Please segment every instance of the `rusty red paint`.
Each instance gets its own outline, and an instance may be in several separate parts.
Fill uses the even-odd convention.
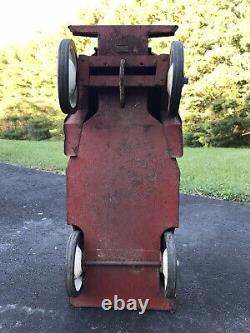
[[[180,118],[166,119],[162,122],[150,115],[147,109],[148,87],[165,80],[168,67],[168,55],[159,56],[146,54],[147,38],[151,36],[167,36],[175,34],[176,26],[148,26],[102,27],[70,26],[70,30],[76,35],[87,36],[100,36],[98,54],[92,57],[80,56],[78,62],[78,74],[80,94],[79,111],[74,115],[69,116],[65,122],[65,152],[70,158],[67,170],[67,223],[83,230],[87,263],[86,282],[82,295],[71,299],[71,303],[76,306],[89,306],[100,307],[104,298],[112,299],[115,294],[126,301],[130,298],[150,299],[149,308],[170,310],[175,308],[175,301],[166,299],[160,287],[159,267],[161,263],[160,246],[161,235],[167,229],[178,228],[179,204],[179,170],[175,157],[182,156],[182,141],[181,122]],[[123,56],[112,46],[109,53],[110,42],[109,37],[116,32],[117,40],[129,41],[129,51],[133,42],[136,44],[137,55],[125,54],[126,64],[131,67],[142,66],[156,66],[156,75],[125,75],[125,105],[122,109],[119,102],[119,76],[90,75],[90,67],[116,67]],[[88,90],[89,86],[96,87],[99,101],[97,113],[86,119],[88,105]],[[121,262],[128,263],[124,266],[114,265]],[[137,39],[130,39],[132,32]],[[143,263],[138,267],[134,263]],[[139,41],[139,35],[143,41]]]
[[[141,55],[148,54],[148,38],[157,37],[162,37],[173,36],[178,27],[179,26],[173,25],[139,25],[127,25],[119,26],[115,25],[107,26],[103,25],[91,26],[82,26],[72,25],[68,27],[73,34],[73,35],[77,36],[94,37],[98,37],[98,55],[110,55],[119,53],[136,54]],[[127,48],[124,47],[125,44]]]
[[[104,36],[108,36],[109,34],[113,34],[117,31],[120,38],[122,31],[122,36],[125,36],[127,39],[133,35],[137,35],[141,38],[146,37],[152,38],[153,37],[162,37],[173,36],[178,28],[178,26],[176,25],[118,25],[70,25],[69,30],[76,36],[92,37],[96,37],[100,38],[100,35]],[[106,42],[107,44],[107,39]]]
[[[167,119],[163,122],[164,132],[166,139],[169,155],[174,158],[178,158],[183,156],[183,145],[182,132],[182,128],[181,119],[179,118],[174,118],[170,119]]]
[[[112,268],[106,267],[98,268],[100,267],[88,267],[88,272],[86,276],[86,281],[84,289],[81,295],[75,298],[71,298],[71,304],[77,307],[101,307],[101,300],[108,298],[112,300],[114,298],[114,294],[119,295],[126,303],[130,298],[137,299],[141,298],[144,301],[149,298],[149,301],[148,309],[163,310],[174,310],[176,306],[174,300],[168,300],[164,297],[162,292],[159,287],[158,273],[159,269],[150,267],[139,268],[117,267]]]
[[[115,69],[119,72],[120,60],[124,58],[126,65],[126,70],[131,70],[139,72],[139,75],[127,75],[125,78],[125,85],[133,87],[142,86],[149,87],[160,86],[164,86],[166,82],[166,76],[169,63],[169,58],[167,55],[157,56],[152,55],[142,56],[130,56],[124,55],[121,57],[120,55],[114,56],[97,56],[92,57],[80,56],[78,60],[78,66],[79,72],[78,77],[80,85],[92,87],[115,87],[119,85],[119,80],[117,79],[117,75],[110,75],[109,70],[110,68]],[[108,76],[99,74],[95,75],[90,74],[91,70],[103,68],[107,71]],[[147,68],[151,68],[155,73],[154,75],[150,74],[147,74]]]

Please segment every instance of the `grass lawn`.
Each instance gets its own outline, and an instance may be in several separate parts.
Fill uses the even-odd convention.
[[[179,160],[181,172],[181,191],[185,193],[200,194],[225,199],[250,202],[250,149],[218,148],[184,148],[184,158]],[[4,162],[21,165],[33,168],[58,172],[64,172],[66,167],[67,159],[63,153],[63,141],[42,141],[38,142],[26,141],[18,141],[0,140],[0,162]]]

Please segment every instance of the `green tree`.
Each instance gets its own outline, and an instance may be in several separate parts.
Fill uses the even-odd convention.
[[[81,24],[164,24],[171,23],[178,24],[179,28],[174,38],[157,39],[151,40],[150,45],[155,53],[168,53],[171,40],[180,39],[185,44],[185,71],[189,79],[189,85],[184,88],[180,110],[184,123],[184,135],[186,144],[196,146],[237,146],[249,144],[250,122],[249,116],[250,86],[250,32],[249,28],[250,14],[249,0],[212,0],[208,1],[202,0],[153,0],[137,0],[112,2],[105,0],[99,2],[97,7],[89,5],[79,13]],[[66,27],[61,27],[56,35],[48,36],[38,35],[23,48],[17,48],[13,46],[0,50],[0,69],[1,73],[0,88],[0,115],[2,119],[0,129],[0,136],[6,136],[15,116],[19,119],[15,124],[16,133],[19,128],[32,126],[26,119],[37,121],[36,128],[40,126],[48,127],[47,136],[53,136],[61,134],[63,116],[59,109],[57,98],[57,84],[56,80],[57,60],[57,50],[60,40],[65,37],[72,38],[71,34]],[[96,43],[87,38],[74,38],[79,53],[91,54]],[[29,138],[31,134],[25,134],[19,138]],[[44,139],[45,134],[38,137]],[[42,120],[47,123],[42,125]]]

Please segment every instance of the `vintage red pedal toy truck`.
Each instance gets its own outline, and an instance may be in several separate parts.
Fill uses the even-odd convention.
[[[113,299],[115,294],[124,300],[135,299],[149,299],[148,309],[175,310],[177,267],[177,262],[173,231],[178,227],[179,205],[179,182],[180,174],[176,159],[183,154],[182,127],[179,111],[179,106],[183,84],[188,80],[184,76],[183,65],[184,59],[182,42],[176,41],[171,43],[170,54],[155,55],[148,46],[148,38],[173,36],[178,27],[176,25],[72,26],[68,28],[76,36],[91,37],[98,38],[98,46],[92,56],[78,55],[73,40],[65,39],[60,43],[58,58],[58,79],[59,101],[62,111],[67,114],[64,125],[65,141],[65,153],[69,158],[67,170],[67,223],[73,227],[67,246],[66,257],[66,289],[72,305],[79,307],[100,307],[104,299]]]

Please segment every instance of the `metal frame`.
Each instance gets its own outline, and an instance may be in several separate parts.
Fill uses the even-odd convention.
[[[76,36],[98,37],[98,48],[93,56],[79,55],[78,62],[79,110],[66,118],[64,127],[65,135],[65,154],[70,157],[67,172],[67,223],[83,231],[86,256],[86,284],[82,294],[69,300],[75,306],[93,306],[100,307],[103,298],[113,298],[114,293],[125,300],[132,298],[150,299],[149,308],[171,310],[175,309],[175,300],[166,298],[160,286],[161,263],[160,244],[162,235],[165,230],[178,228],[179,206],[179,170],[175,158],[182,156],[182,129],[180,117],[156,119],[148,112],[148,101],[149,89],[164,89],[169,65],[169,55],[153,55],[148,47],[148,38],[169,36],[173,36],[178,26],[69,26],[70,31]],[[90,89],[95,89],[98,101],[96,110],[90,115]]]

